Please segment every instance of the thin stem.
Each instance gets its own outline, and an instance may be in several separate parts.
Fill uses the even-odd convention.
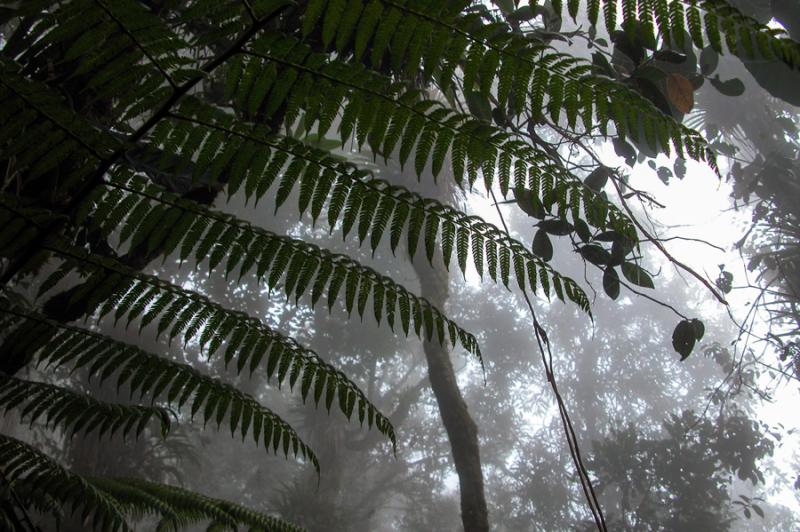
[[[539,322],[534,308],[527,292],[523,291],[522,295],[531,313],[537,344],[548,381],[555,396],[559,409],[559,413],[565,435],[566,435],[571,457],[578,473],[582,489],[591,511],[597,528],[601,532],[607,532],[608,528],[598,499],[582,457],[574,428],[564,401],[559,391],[554,372],[552,354],[549,341],[544,333],[544,329]],[[493,190],[488,189],[505,232],[510,234],[505,219]]]
[[[620,198],[621,203],[624,209],[632,221],[648,240],[652,242],[667,259],[680,269],[682,269],[697,279],[710,291],[719,302],[727,306],[729,305],[725,299],[711,283],[690,267],[677,259],[665,248],[658,238],[655,238],[638,220],[628,205],[620,188],[618,182],[619,176],[618,172],[612,169],[614,175],[610,180]],[[555,127],[567,138],[578,145],[599,165],[605,166],[599,158],[578,138],[561,128]]]

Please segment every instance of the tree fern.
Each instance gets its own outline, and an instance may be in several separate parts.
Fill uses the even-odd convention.
[[[34,180],[58,168],[63,174],[63,182],[74,184],[87,177],[92,167],[113,151],[115,143],[89,126],[66,107],[63,101],[44,86],[26,79],[18,73],[19,68],[4,58],[0,63],[1,74],[0,79],[1,92],[0,118],[7,127],[0,139],[3,143],[5,157],[15,157],[17,166],[28,167],[29,179]],[[26,131],[25,135],[14,135],[20,131]]]
[[[425,219],[432,218],[452,222],[441,226],[455,228],[468,234],[481,233],[486,239],[467,238],[478,242],[485,240],[486,245],[507,247],[515,263],[521,265],[515,271],[524,273],[517,279],[521,288],[536,291],[539,286],[526,282],[531,274],[524,274],[526,268],[540,271],[550,277],[559,278],[554,284],[560,285],[560,276],[526,249],[524,245],[512,239],[495,227],[474,216],[469,216],[439,202],[413,193],[402,187],[392,185],[348,164],[337,161],[329,155],[289,139],[278,141],[252,133],[238,133],[224,122],[218,126],[204,119],[175,114],[176,119],[226,133],[283,153],[288,152],[307,161],[302,168],[287,168],[276,191],[276,203],[280,204],[289,194],[297,181],[309,181],[319,187],[305,197],[312,197],[312,218],[315,222],[329,196],[327,223],[332,227],[341,219],[343,236],[347,236],[357,220],[365,216],[372,216],[373,210],[365,207],[364,199],[374,193],[394,205],[390,226],[390,248],[395,251],[404,228],[408,228],[408,248],[413,257],[416,252],[416,245]],[[591,193],[578,182],[563,183],[558,188],[559,194],[551,194],[552,179],[541,179],[545,184],[544,195],[549,210],[560,198],[559,211],[568,209],[567,194],[573,195],[583,201],[593,202]],[[589,301],[575,283],[567,279],[567,295],[587,311]],[[369,232],[370,221],[377,221],[378,236],[371,239],[371,245],[376,246],[385,229],[381,222],[382,218],[373,218],[366,222],[367,231],[358,235],[363,242]],[[624,216],[615,216],[612,210],[609,223],[629,233],[629,224]],[[482,250],[472,247],[473,265],[483,270]],[[271,180],[270,173],[267,185],[245,183],[245,191],[250,190],[266,192]],[[337,178],[317,179],[316,167],[326,168]],[[425,236],[428,240],[427,248],[431,249],[436,232],[428,232]],[[607,220],[594,217],[591,222],[604,228]],[[468,249],[460,245],[457,250],[460,256],[468,254]],[[263,177],[258,173],[248,174],[248,179],[258,180]],[[459,266],[463,273],[467,265],[465,261],[459,261]],[[262,166],[269,166],[269,160],[262,160]],[[301,212],[308,207],[304,204],[300,204]],[[444,260],[449,263],[449,253]]]
[[[302,396],[305,400],[314,385],[314,403],[320,403],[323,387],[326,391],[325,402],[329,409],[335,396],[343,413],[350,418],[357,403],[359,411],[359,419],[362,423],[366,414],[370,427],[374,419],[375,427],[394,441],[394,433],[390,424],[367,399],[358,387],[342,373],[323,361],[317,354],[299,345],[296,341],[273,330],[254,318],[228,310],[201,295],[178,287],[160,279],[131,270],[111,259],[89,254],[54,243],[44,248],[76,269],[80,268],[89,274],[80,291],[73,294],[70,303],[74,304],[87,297],[89,309],[100,304],[99,319],[114,310],[116,319],[122,319],[128,324],[141,315],[140,329],[152,322],[157,326],[157,337],[165,333],[169,341],[179,337],[185,342],[195,339],[211,358],[227,339],[224,357],[226,364],[235,358],[239,370],[249,363],[252,369],[265,361],[268,378],[276,377],[279,386],[288,378],[290,388],[294,388],[299,378],[304,383]]]
[[[39,18],[19,42],[10,41],[11,52],[20,52],[14,59],[27,64],[35,54],[51,53],[79,85],[78,90],[90,91],[96,99],[115,98],[115,117],[135,106],[151,105],[168,94],[168,85],[174,85],[192,73],[188,59],[180,56],[179,51],[188,45],[165,26],[161,18],[152,15],[141,3],[133,1],[83,0],[66,3],[33,0],[20,7],[19,15]]]
[[[557,119],[561,109],[565,104],[563,86],[566,81],[591,87],[594,93],[594,101],[579,102],[583,105],[608,107],[624,102],[625,108],[660,132],[659,138],[671,139],[657,146],[669,153],[671,144],[678,154],[686,153],[689,157],[707,162],[715,169],[716,164],[712,153],[698,134],[662,114],[650,102],[634,91],[612,81],[591,75],[592,66],[589,62],[553,50],[542,43],[529,40],[511,33],[497,32],[487,26],[475,24],[473,18],[454,15],[450,18],[436,18],[427,13],[424,5],[410,2],[408,7],[382,0],[382,3],[404,12],[410,20],[428,21],[449,30],[449,35],[461,35],[464,40],[452,39],[452,44],[460,47],[453,57],[464,57],[466,62],[463,73],[465,90],[470,90],[482,71],[484,76],[480,83],[487,92],[494,79],[504,68],[496,69],[492,65],[510,62],[514,65],[505,69],[505,82],[513,78],[512,86],[518,86],[515,92],[524,96],[529,88],[533,94],[541,93],[542,88],[531,84],[531,78],[536,82],[535,70],[547,69],[552,81],[545,91],[549,98],[548,106],[551,117]],[[627,116],[611,116],[620,133],[638,136],[638,131],[630,131],[626,126]],[[445,88],[452,85],[452,79],[444,79],[440,77],[436,80]],[[535,113],[541,108],[534,99],[530,108]],[[395,26],[396,35],[401,35],[403,26]],[[472,32],[464,29],[472,26],[480,29]],[[420,65],[414,65],[413,72],[421,70]],[[584,127],[590,129],[595,125],[591,122]],[[585,112],[582,117],[589,117],[591,113]],[[456,71],[448,69],[451,76]],[[402,63],[404,58],[396,61]]]
[[[95,479],[83,477],[70,472],[49,457],[25,443],[9,436],[0,435],[0,461],[4,478],[9,482],[11,488],[25,494],[31,501],[51,499],[59,501],[64,508],[70,508],[75,512],[80,510],[84,523],[98,530],[132,530],[127,524],[127,518],[151,514],[160,518],[157,530],[177,530],[198,522],[210,522],[210,526],[222,530],[236,530],[238,526],[246,526],[253,530],[292,532],[302,530],[274,517],[256,512],[226,501],[215,499],[172,486],[133,479]]]
[[[180,248],[180,259],[193,258],[198,264],[208,259],[208,269],[213,271],[224,258],[224,269],[226,276],[238,269],[238,278],[252,271],[272,289],[278,289],[282,278],[285,295],[298,301],[302,295],[310,295],[312,307],[325,294],[328,299],[328,308],[332,307],[339,295],[336,287],[345,284],[357,286],[359,303],[373,297],[373,316],[379,324],[384,316],[393,328],[396,311],[395,302],[399,299],[407,302],[416,315],[430,315],[434,327],[424,330],[430,340],[434,331],[448,330],[452,343],[462,342],[466,349],[480,356],[479,348],[473,336],[459,327],[423,298],[415,296],[390,278],[362,265],[345,255],[335,254],[306,242],[256,228],[231,216],[209,210],[164,191],[140,178],[132,177],[125,181],[118,177],[96,192],[90,200],[92,207],[86,214],[97,221],[101,231],[108,233],[119,228],[121,233],[135,242],[147,242],[148,248],[158,248],[165,256]],[[143,220],[162,219],[171,215],[172,222],[165,224],[143,224]],[[148,205],[142,216],[130,214],[142,204]],[[354,310],[354,300],[348,299],[345,304],[348,313]],[[410,332],[407,317],[402,322],[404,333]],[[118,196],[119,190],[134,200],[128,201]],[[357,305],[358,314],[363,318],[365,306]],[[209,233],[222,235],[214,241],[206,237]],[[163,229],[165,225],[171,228],[168,235]],[[439,341],[444,342],[447,338],[440,334]],[[137,224],[136,229],[129,229],[131,224]]]
[[[286,422],[239,389],[189,367],[47,315],[56,301],[61,311],[148,331],[220,357],[238,373],[259,371],[330,410],[335,400],[345,416],[375,427],[395,444],[394,428],[351,379],[310,350],[256,318],[226,308],[204,296],[140,271],[143,262],[173,256],[227,277],[253,274],[272,291],[316,305],[325,295],[329,309],[340,299],[347,311],[443,344],[458,344],[481,360],[477,340],[430,302],[360,262],[300,239],[267,231],[209,207],[220,190],[275,212],[296,195],[298,212],[376,252],[381,245],[455,265],[464,276],[469,268],[509,288],[513,273],[520,290],[571,301],[589,313],[589,299],[579,285],[552,268],[550,235],[574,235],[573,246],[618,286],[617,265],[630,282],[649,287],[653,283],[636,264],[639,240],[633,221],[610,202],[597,178],[572,175],[557,152],[531,143],[516,127],[528,120],[584,132],[627,137],[661,152],[717,164],[705,140],[625,84],[596,74],[591,63],[562,52],[461,0],[311,0],[307,2],[192,0],[155,6],[134,0],[6,1],[0,19],[12,29],[0,53],[0,147],[7,177],[0,199],[0,250],[4,284],[29,276],[45,306],[23,309],[0,301],[2,363],[0,407],[19,410],[26,419],[73,433],[141,432],[151,418],[167,426],[166,408],[176,409],[178,422],[194,416],[260,442],[266,449],[307,458],[319,470],[318,459]],[[214,527],[292,530],[290,524],[175,487],[123,479],[86,479],[73,474],[21,441],[1,436],[0,463],[13,488],[39,508],[47,501],[81,510],[98,529],[126,529],[128,518],[156,516],[162,529],[181,528],[205,519]],[[798,45],[720,1],[670,2],[663,0],[573,0],[551,4],[575,19],[585,9],[593,26],[602,18],[609,31],[639,32],[655,43],[656,31],[674,46],[701,46],[800,65]],[[365,149],[422,177],[430,169],[435,180],[449,167],[458,186],[499,192],[537,220],[533,249],[487,221],[384,180],[335,153],[311,146],[304,137],[324,138],[336,123],[340,145]],[[125,405],[102,402],[57,384],[24,380],[12,374],[26,366],[75,368],[148,404]],[[430,96],[434,86],[445,96],[439,102]]]
[[[70,508],[74,512],[80,510],[82,518],[87,521],[93,528],[112,531],[121,530],[130,530],[117,500],[92,486],[86,479],[70,472],[41,452],[21,441],[6,435],[0,434],[0,461],[4,478],[10,484],[10,488],[24,492],[32,499],[52,499],[58,501],[63,508]]]
[[[124,436],[133,431],[138,436],[153,418],[159,422],[161,435],[166,436],[170,428],[169,413],[162,408],[103,403],[86,394],[71,391],[61,387],[45,383],[28,381],[4,375],[0,377],[3,388],[0,394],[0,406],[7,411],[12,408],[19,408],[22,418],[32,424],[42,419],[47,426],[60,428],[70,435],[80,432],[89,433],[96,431],[98,436],[112,436],[121,429]]]
[[[59,367],[84,368],[90,377],[101,383],[113,379],[117,389],[126,386],[131,397],[150,398],[151,402],[162,401],[164,405],[177,409],[188,407],[193,417],[199,414],[206,425],[210,420],[220,426],[226,415],[232,436],[238,430],[243,440],[250,432],[255,443],[263,443],[265,450],[278,452],[281,448],[287,456],[290,449],[296,455],[307,459],[319,469],[316,456],[285,421],[250,396],[219,380],[202,374],[193,368],[144,351],[132,345],[118,342],[88,330],[60,324],[39,316],[11,307],[0,308],[0,321],[11,334],[11,339],[29,338],[34,332],[48,339],[44,341],[15,342],[10,353],[30,359],[32,364],[44,370]],[[2,403],[8,408],[18,406],[14,399],[25,402],[25,398],[14,394]],[[94,408],[93,412],[100,419],[114,423],[120,416],[108,418],[101,409]],[[313,382],[307,378],[302,381],[303,395],[307,394]],[[314,393],[318,394],[316,386],[325,386],[316,381]],[[45,344],[49,350],[42,350]]]
[[[124,509],[129,512],[149,513],[161,516],[157,530],[161,531],[180,530],[198,522],[210,521],[209,528],[215,530],[237,530],[239,526],[248,527],[248,530],[270,532],[300,532],[302,529],[272,516],[260,513],[234,503],[201,495],[178,487],[150,482],[139,479],[118,478],[104,479],[93,478],[89,481],[98,489],[117,498]]]

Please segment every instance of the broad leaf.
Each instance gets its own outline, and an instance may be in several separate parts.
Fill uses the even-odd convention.
[[[612,299],[617,299],[620,293],[620,281],[617,273],[613,267],[609,267],[604,270],[603,279],[603,288],[607,295]]]
[[[635,285],[647,288],[654,288],[654,284],[652,279],[648,273],[641,267],[631,262],[624,262],[622,265],[622,271],[625,278]]]
[[[540,229],[535,234],[532,245],[532,252],[546,262],[551,260],[553,256],[553,245],[548,235],[544,230]]]

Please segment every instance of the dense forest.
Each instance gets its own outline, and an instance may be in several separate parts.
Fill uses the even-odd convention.
[[[780,531],[800,529],[800,387],[800,5],[794,0],[0,0],[0,529],[12,531],[154,530],[351,531]]]

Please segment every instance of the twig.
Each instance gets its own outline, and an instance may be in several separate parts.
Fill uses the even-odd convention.
[[[601,507],[582,457],[574,428],[564,401],[558,388],[553,368],[552,354],[549,341],[544,333],[544,329],[538,320],[533,305],[526,291],[522,291],[522,295],[530,311],[533,320],[535,336],[537,344],[548,381],[555,396],[558,405],[560,417],[569,448],[571,457],[578,473],[584,495],[588,503],[598,530],[604,532],[608,530]],[[494,204],[505,232],[510,234],[502,212],[499,207],[494,191],[490,188],[488,191]]]
[[[727,306],[729,305],[725,299],[711,283],[690,267],[677,259],[669,253],[663,245],[647,231],[635,216],[625,200],[617,182],[620,176],[616,170],[612,170],[617,179],[610,179],[620,198],[621,203],[628,215],[636,226],[661,252],[668,260],[694,277],[702,283],[714,296],[719,302]],[[600,159],[577,138],[561,128],[554,126],[564,136],[581,147],[597,164],[605,166]]]
[[[659,240],[653,237],[643,226],[634,215],[630,208],[622,197],[619,187],[615,179],[610,179],[620,197],[622,206],[628,214],[632,221],[637,227],[662,253],[668,260],[694,277],[702,283],[714,296],[719,302],[727,306],[729,305],[725,299],[710,282],[689,266],[680,261],[670,254]]]
[[[657,240],[664,242],[672,240],[678,240],[696,242],[703,244],[723,252],[727,251],[722,247],[702,239],[689,237],[675,236],[663,238],[659,237]],[[644,241],[652,242],[655,240],[648,238],[639,240]]]

